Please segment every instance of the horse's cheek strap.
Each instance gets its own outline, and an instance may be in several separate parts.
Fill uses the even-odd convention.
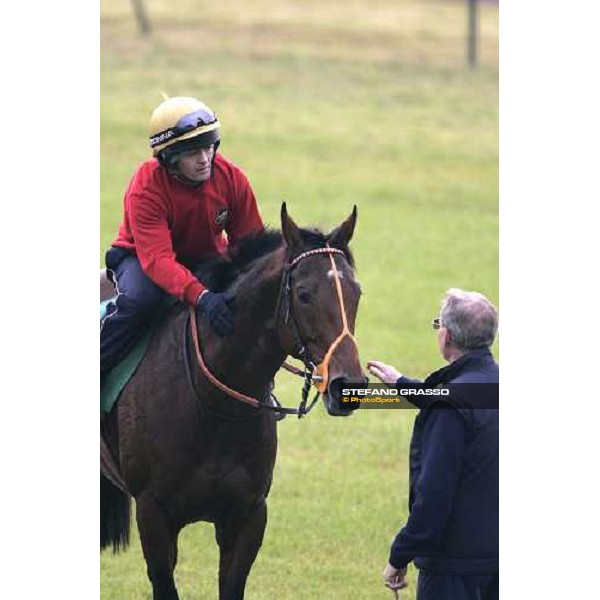
[[[358,345],[354,336],[348,327],[343,295],[338,271],[332,254],[330,252],[329,256],[332,266],[341,314],[343,327],[341,334],[336,338],[329,348],[323,360],[315,369],[315,374],[320,378],[314,384],[316,388],[320,393],[324,393],[327,389],[329,381],[328,370],[331,357],[343,339],[347,336],[352,340],[358,350]]]

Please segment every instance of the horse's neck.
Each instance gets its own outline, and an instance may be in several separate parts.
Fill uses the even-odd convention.
[[[285,359],[287,353],[281,348],[276,329],[275,316],[284,261],[283,251],[278,251],[259,260],[240,280],[232,289],[235,295],[235,332],[231,337],[221,339],[210,336],[214,343],[207,350],[207,359],[230,387],[247,394],[260,394],[264,392]]]

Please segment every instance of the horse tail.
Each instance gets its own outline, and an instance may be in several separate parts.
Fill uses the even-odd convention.
[[[130,540],[130,523],[131,501],[130,497],[118,488],[108,479],[101,474],[100,479],[100,544],[101,550],[106,548],[112,544],[114,554],[124,549],[125,550],[129,544]]]

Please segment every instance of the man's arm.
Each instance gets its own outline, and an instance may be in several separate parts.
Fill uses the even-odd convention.
[[[433,554],[442,542],[444,530],[451,510],[461,470],[466,441],[466,426],[463,419],[454,409],[430,408],[427,412],[422,434],[422,465],[419,479],[416,483],[415,498],[408,521],[395,538],[390,551],[389,564],[398,569],[403,568],[417,556],[427,556]]]
[[[131,219],[131,224],[136,246],[136,252],[145,273],[160,287],[170,294],[195,306],[198,298],[205,288],[192,273],[177,261],[173,248],[171,234],[168,224],[166,210],[159,199],[154,198],[149,192],[143,195],[133,194],[129,199],[129,207]]]
[[[400,375],[396,382],[396,388],[399,389],[417,386],[422,385],[422,381],[416,378],[410,378],[405,375]]]
[[[226,225],[226,229],[228,236],[230,245],[235,246],[245,237],[253,233],[258,233],[264,231],[264,226],[262,218],[260,214],[255,196],[248,180],[242,172],[238,171],[237,175],[234,182],[233,191],[234,195],[231,218]]]

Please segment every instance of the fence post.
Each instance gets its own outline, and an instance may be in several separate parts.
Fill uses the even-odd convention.
[[[471,68],[476,68],[478,61],[477,51],[478,31],[478,0],[467,0],[468,4],[468,39],[467,43],[468,63]]]
[[[149,35],[151,32],[151,23],[146,11],[143,0],[132,0],[136,19],[142,35]]]

